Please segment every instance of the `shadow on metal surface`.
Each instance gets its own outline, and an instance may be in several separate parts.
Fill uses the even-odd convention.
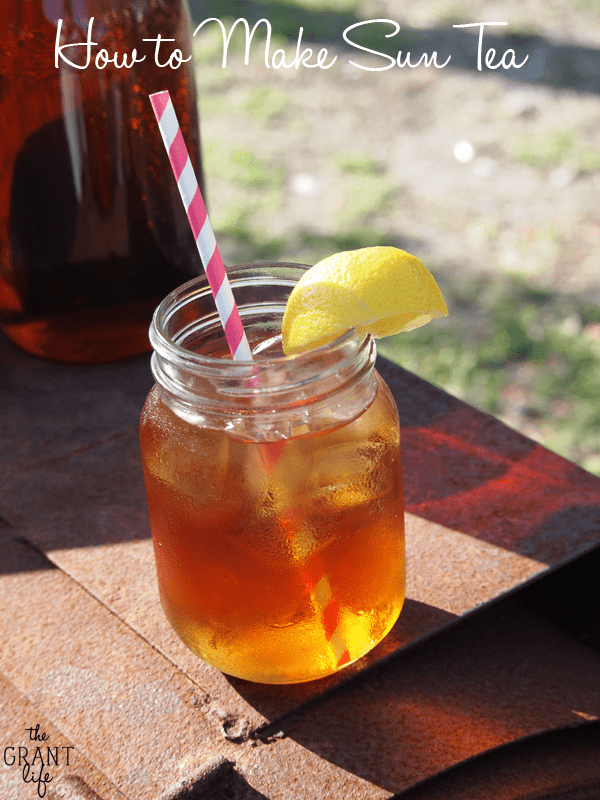
[[[508,744],[459,764],[409,789],[394,796],[393,800],[478,800],[489,797],[499,800],[596,800],[600,795],[600,722],[594,721],[577,727],[542,733]]]
[[[390,792],[399,792],[423,780],[485,754],[540,733],[583,725],[600,715],[599,695],[600,667],[597,654],[549,624],[513,598],[503,600],[365,672],[257,732],[258,739],[286,736],[336,766]],[[539,790],[552,791],[570,782],[600,781],[597,726],[579,735],[588,742],[588,751],[581,754],[582,773],[577,772],[578,747],[568,745],[567,767]],[[518,748],[506,750],[504,765],[526,784],[528,766],[522,766]],[[533,782],[525,793],[505,796],[511,800],[536,797]],[[415,798],[456,797],[450,792],[429,795],[425,789]],[[464,798],[505,798],[482,790]],[[580,734],[567,732],[563,737],[570,742]],[[235,689],[252,702],[238,682]],[[561,766],[560,749],[555,760]]]

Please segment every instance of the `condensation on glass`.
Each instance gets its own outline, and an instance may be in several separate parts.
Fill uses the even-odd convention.
[[[194,653],[228,674],[264,683],[288,683],[315,679],[341,669],[370,651],[392,628],[403,604],[405,588],[404,529],[398,416],[393,396],[374,369],[375,343],[351,330],[330,345],[287,359],[280,349],[281,319],[289,293],[306,267],[273,264],[235,267],[228,271],[233,291],[255,358],[253,362],[232,362],[206,278],[196,279],[172,293],[157,309],[151,330],[155,384],[146,402],[141,419],[140,438],[160,594],[165,613],[180,637]]]

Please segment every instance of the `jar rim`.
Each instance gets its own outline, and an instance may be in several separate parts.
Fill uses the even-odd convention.
[[[174,413],[195,425],[235,431],[235,435],[259,440],[285,438],[332,428],[358,416],[374,397],[376,385],[373,370],[376,351],[373,337],[355,328],[346,331],[334,341],[301,354],[290,356],[261,356],[251,361],[237,361],[225,356],[225,335],[207,278],[203,275],[184,284],[166,297],[155,312],[150,337],[154,350],[151,366],[164,400]],[[228,274],[249,339],[260,345],[265,342],[264,333],[279,336],[281,319],[289,294],[308,266],[279,262],[240,265],[228,269]]]
[[[184,347],[165,331],[169,320],[186,302],[213,295],[206,274],[201,274],[175,289],[161,301],[154,313],[148,337],[156,354],[181,367],[211,372],[215,369],[227,369],[231,376],[246,377],[257,361],[223,359],[207,356]],[[347,330],[330,342],[305,352],[292,355],[260,357],[261,370],[292,364],[298,367],[326,356],[337,350],[343,349],[350,341],[359,337],[360,342],[371,338],[370,334],[361,335],[355,327]],[[273,280],[273,275],[266,274],[262,277],[246,274],[251,270],[285,269],[306,271],[310,266],[292,262],[262,262],[236,265],[227,268],[227,275],[231,282],[240,286],[247,280],[266,283]],[[279,277],[293,287],[296,281]],[[215,304],[215,317],[217,313]]]

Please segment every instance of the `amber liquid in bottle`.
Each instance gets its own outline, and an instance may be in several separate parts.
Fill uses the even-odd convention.
[[[53,360],[88,363],[114,360],[149,350],[147,333],[153,309],[168,292],[197,274],[193,263],[194,242],[147,95],[155,91],[169,89],[196,172],[200,178],[199,136],[192,60],[175,69],[156,65],[153,37],[176,40],[162,44],[159,61],[163,64],[176,46],[187,57],[192,54],[187,7],[178,0],[132,4],[113,0],[54,1],[50,0],[3,0],[9,23],[0,27],[0,319],[7,336],[27,351]],[[85,70],[69,65],[62,59],[54,66],[58,19],[62,19],[60,44],[87,42],[89,18],[93,17],[91,59]],[[134,48],[142,62],[118,68],[112,63],[100,69],[93,61],[101,48],[130,62]],[[70,61],[81,66],[87,62],[86,46],[62,50]]]

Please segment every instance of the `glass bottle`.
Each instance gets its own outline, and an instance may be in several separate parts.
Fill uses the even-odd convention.
[[[91,363],[118,359],[148,350],[147,331],[154,308],[166,293],[196,274],[190,264],[194,242],[147,95],[169,89],[195,169],[201,181],[199,135],[188,10],[183,0],[0,0],[7,21],[0,28],[0,320],[7,335],[26,351],[54,360]],[[187,60],[172,68],[167,63],[176,47]]]

